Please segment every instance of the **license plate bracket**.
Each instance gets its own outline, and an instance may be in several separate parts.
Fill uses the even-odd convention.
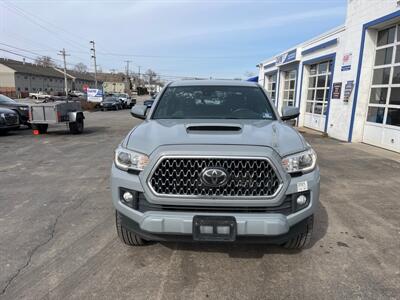
[[[198,215],[193,216],[193,239],[196,241],[235,241],[237,233],[237,225],[235,217],[231,216],[216,216]]]

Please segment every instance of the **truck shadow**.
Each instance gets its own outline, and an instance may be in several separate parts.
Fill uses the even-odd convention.
[[[278,245],[265,244],[259,243],[255,244],[227,243],[173,243],[161,242],[162,245],[168,248],[175,250],[217,253],[225,253],[229,255],[229,257],[236,258],[261,258],[265,255],[272,254],[294,255],[306,250],[296,250],[286,249]],[[328,226],[328,217],[327,212],[323,204],[320,202],[314,216],[314,230],[311,242],[308,248],[311,248],[326,235]]]

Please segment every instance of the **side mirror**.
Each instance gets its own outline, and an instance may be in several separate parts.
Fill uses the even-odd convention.
[[[131,115],[134,117],[141,119],[146,119],[147,106],[140,104],[132,107],[131,111]]]
[[[300,112],[299,108],[295,107],[284,107],[286,108],[282,108],[282,113],[281,120],[284,121],[294,119],[298,117],[300,113]]]

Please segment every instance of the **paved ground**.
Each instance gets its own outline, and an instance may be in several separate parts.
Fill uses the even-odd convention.
[[[50,129],[49,135],[33,136],[29,130],[23,130],[15,134],[0,137],[0,298],[53,299],[115,298],[134,299],[328,299],[394,299],[400,297],[400,199],[399,195],[400,177],[400,155],[364,145],[350,145],[308,133],[306,137],[318,152],[322,176],[321,204],[316,215],[316,229],[312,248],[301,252],[286,251],[278,247],[259,245],[236,245],[154,244],[140,248],[127,248],[117,238],[114,226],[114,211],[111,203],[108,179],[114,148],[137,121],[126,110],[117,112],[99,112],[87,114],[87,132],[79,137],[66,134],[64,128]]]

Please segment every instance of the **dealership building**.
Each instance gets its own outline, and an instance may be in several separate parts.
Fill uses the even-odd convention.
[[[400,1],[392,0],[373,1],[365,0],[348,0],[345,24],[283,52],[260,63],[258,81],[265,88],[279,110],[287,106],[299,107],[300,115],[297,121],[299,125],[325,133],[334,138],[350,142],[361,142],[400,152]]]

